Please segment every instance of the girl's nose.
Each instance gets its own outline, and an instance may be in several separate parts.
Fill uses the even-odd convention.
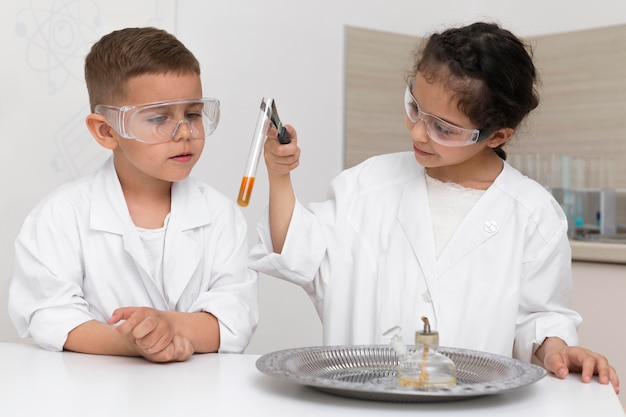
[[[430,139],[427,132],[425,123],[422,119],[418,119],[418,121],[414,123],[408,117],[405,117],[405,122],[406,126],[410,133],[412,139],[417,142],[426,142]]]

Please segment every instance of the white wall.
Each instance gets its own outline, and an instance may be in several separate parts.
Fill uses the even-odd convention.
[[[604,0],[577,5],[565,0],[486,1],[445,0],[437,2],[412,0],[320,0],[307,2],[283,0],[218,0],[144,1],[149,7],[138,13],[117,13],[132,2],[96,0],[84,3],[97,6],[99,25],[90,29],[98,34],[91,41],[115,27],[148,24],[146,13],[156,16],[155,24],[168,24],[168,17],[175,17],[175,33],[197,56],[202,63],[205,95],[220,98],[222,105],[222,117],[219,128],[207,142],[204,155],[194,173],[234,199],[237,193],[261,97],[274,96],[282,119],[297,128],[302,149],[301,165],[293,176],[300,199],[306,202],[323,199],[328,181],[343,168],[343,61],[344,27],[350,25],[413,35],[424,35],[452,24],[466,23],[476,19],[497,20],[521,35],[534,35],[626,23],[626,3],[622,0]],[[83,172],[58,172],[53,165],[58,151],[52,142],[53,134],[63,134],[65,123],[60,123],[54,112],[65,105],[64,115],[75,121],[70,132],[82,140],[91,141],[82,126],[86,102],[79,71],[63,80],[66,92],[52,94],[50,90],[50,71],[46,77],[35,68],[23,65],[30,42],[16,35],[16,23],[22,5],[9,3],[3,6],[0,34],[2,48],[12,48],[4,57],[0,76],[0,137],[5,153],[0,180],[4,196],[0,205],[0,306],[0,340],[13,341],[18,339],[6,315],[6,291],[12,265],[12,242],[26,213],[43,195],[72,176]],[[261,277],[261,320],[258,331],[248,351],[258,353],[295,346],[319,344],[321,327],[310,302],[299,288],[268,277]],[[250,243],[254,242],[254,226],[267,202],[267,183],[262,164],[250,206],[243,210],[250,224]],[[40,0],[31,2],[46,9],[77,1]],[[15,106],[16,100],[28,105]]]

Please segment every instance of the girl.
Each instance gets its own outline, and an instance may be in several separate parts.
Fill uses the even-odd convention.
[[[407,114],[405,122],[412,142],[412,151],[376,156],[340,174],[332,183],[328,201],[304,207],[295,198],[289,174],[298,164],[300,154],[294,129],[290,128],[293,143],[281,146],[273,136],[264,144],[270,187],[269,217],[259,224],[260,242],[252,251],[253,269],[302,285],[312,299],[323,322],[324,345],[388,343],[381,335],[396,324],[401,326],[407,341],[420,326],[421,316],[426,316],[439,332],[441,345],[486,351],[530,361],[533,357],[561,378],[571,370],[580,372],[587,383],[595,372],[602,384],[610,381],[618,392],[619,378],[604,356],[576,346],[580,316],[570,308],[571,258],[566,219],[559,205],[541,185],[524,176],[507,163],[503,148],[525,117],[538,105],[535,68],[527,45],[508,31],[495,24],[478,23],[432,35],[418,51],[404,96]]]

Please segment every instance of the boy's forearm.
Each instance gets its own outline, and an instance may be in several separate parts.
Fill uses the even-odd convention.
[[[140,352],[136,349],[127,336],[118,332],[115,326],[95,320],[91,320],[78,326],[70,332],[64,346],[65,350],[84,353],[120,356],[141,356]],[[217,352],[220,345],[219,321],[212,314],[204,312],[191,313],[179,312],[164,312],[168,317],[174,329],[175,333],[186,338],[191,342],[196,353],[202,353]]]
[[[269,196],[269,219],[272,242],[274,252],[281,253],[283,248],[295,204],[295,196],[291,182],[290,175],[270,175],[269,182],[270,189]]]
[[[138,352],[131,344],[126,336],[117,332],[114,326],[93,319],[78,326],[69,332],[67,339],[64,345],[64,349],[76,352],[95,354],[123,356],[140,356]]]

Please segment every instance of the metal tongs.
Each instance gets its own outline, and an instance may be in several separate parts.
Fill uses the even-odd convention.
[[[271,102],[269,111],[268,116],[273,126],[277,129],[278,133],[278,139],[281,144],[287,144],[291,142],[291,138],[289,134],[283,125],[278,115],[274,99],[269,99],[269,102]],[[265,112],[266,108],[266,101],[262,99],[260,107],[261,111]]]

